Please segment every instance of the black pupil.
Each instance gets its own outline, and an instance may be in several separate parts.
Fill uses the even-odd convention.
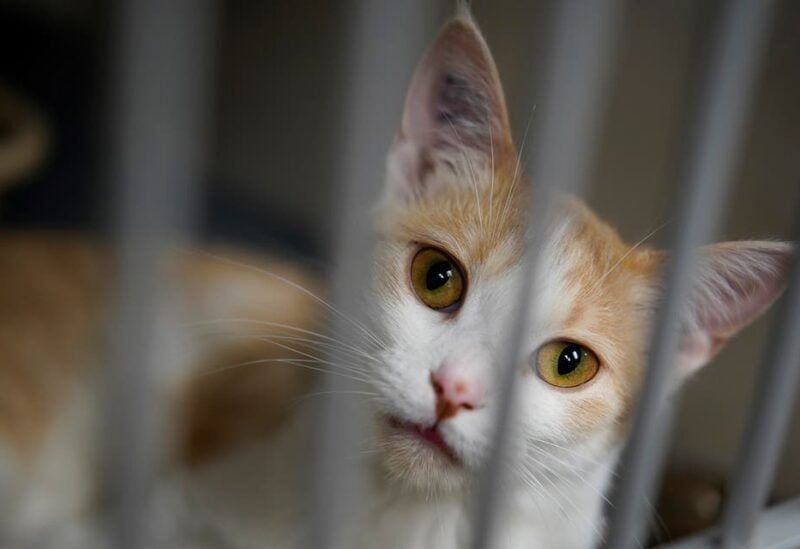
[[[431,291],[437,290],[446,284],[453,275],[453,268],[450,262],[442,260],[435,263],[429,268],[426,274],[426,288]]]
[[[567,375],[574,371],[579,365],[583,355],[582,348],[576,344],[568,344],[561,352],[559,356],[557,369],[559,375]]]

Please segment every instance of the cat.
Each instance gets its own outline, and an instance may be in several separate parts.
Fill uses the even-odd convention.
[[[521,278],[526,197],[537,190],[522,179],[498,72],[483,37],[468,14],[463,13],[446,23],[418,66],[410,84],[399,129],[388,155],[385,194],[378,213],[378,242],[374,256],[371,323],[382,344],[364,351],[376,359],[369,365],[352,362],[375,395],[364,404],[373,423],[362,471],[369,479],[364,515],[354,517],[354,537],[345,547],[452,548],[469,546],[476,481],[489,455],[498,404],[496,378]],[[603,513],[615,466],[633,416],[646,362],[648,337],[661,294],[661,276],[669,254],[646,246],[631,246],[576,198],[563,197],[547,233],[529,307],[540,321],[522,338],[522,358],[515,364],[517,397],[512,410],[503,502],[493,548],[590,548],[602,540],[605,523]],[[681,341],[669,380],[673,389],[710,361],[732,336],[757,317],[782,293],[793,246],[779,241],[742,241],[713,244],[697,250],[698,275],[680,325]],[[302,477],[295,459],[273,457],[268,468],[261,467],[265,491],[274,486],[273,504],[263,506],[250,522],[240,513],[241,531],[258,531],[276,547],[290,545],[303,534],[300,521],[291,518],[292,492],[284,486],[293,473]],[[310,425],[297,419],[270,448],[274,456],[299,452]]]
[[[109,315],[107,294],[114,289],[110,258],[101,245],[86,236],[52,231],[6,231],[0,237],[0,346],[3,358],[0,362],[0,547],[12,549],[53,547],[58,549],[103,547],[97,524],[99,415],[107,403],[102,400],[106,331]],[[313,275],[287,261],[238,251],[228,246],[216,246],[213,252],[175,251],[168,269],[174,289],[161,314],[171,320],[177,310],[179,321],[164,323],[171,328],[162,334],[164,340],[180,341],[180,364],[157,369],[163,385],[159,417],[162,424],[176,435],[166,442],[162,480],[172,471],[190,471],[272,431],[296,405],[296,400],[309,384],[308,372],[284,361],[285,351],[272,342],[296,336],[299,330],[314,331],[317,301],[307,292],[287,292],[282,281],[290,279],[316,295],[323,293]],[[271,326],[272,339],[253,334],[254,326]],[[250,363],[269,364],[269,368],[230,367]]]
[[[377,257],[377,317],[384,328],[386,345],[373,375],[377,393],[378,465],[385,475],[377,491],[386,503],[371,510],[366,547],[462,547],[468,545],[475,479],[489,455],[498,394],[494,383],[519,284],[527,194],[537,190],[518,180],[519,157],[513,143],[501,84],[487,45],[468,14],[447,23],[418,66],[408,92],[398,136],[389,153],[387,187]],[[616,232],[576,199],[565,198],[547,234],[530,307],[540,321],[523,339],[510,432],[509,479],[504,489],[507,505],[501,510],[495,547],[592,547],[601,540],[604,528],[603,509],[619,452],[631,420],[646,363],[649,330],[659,299],[666,252],[624,244]],[[714,244],[699,250],[698,280],[685,312],[671,383],[674,388],[713,357],[730,337],[759,315],[778,297],[785,284],[792,246],[781,242],[748,241]]]
[[[365,384],[363,405],[373,423],[360,447],[352,449],[369,486],[346,547],[451,548],[468,546],[473,521],[475,484],[489,454],[498,403],[495,382],[521,278],[526,203],[537,188],[522,177],[498,73],[485,41],[471,17],[464,11],[446,24],[424,56],[411,81],[397,136],[388,154],[385,193],[379,208],[369,325],[380,345],[346,342],[372,358],[345,365]],[[666,252],[643,246],[631,246],[578,199],[564,197],[545,235],[540,264],[546,267],[534,278],[532,312],[540,322],[523,337],[521,359],[515,364],[517,397],[512,410],[503,501],[493,547],[505,548],[591,548],[603,538],[603,505],[634,410],[646,361],[649,330],[659,302]],[[303,541],[302,490],[311,417],[304,408],[274,413],[270,400],[290,400],[308,385],[292,379],[279,390],[273,362],[268,367],[208,368],[177,383],[174,401],[191,427],[183,439],[184,457],[158,489],[152,507],[154,521],[169,525],[151,530],[149,546],[208,548],[292,547]],[[785,284],[792,246],[782,242],[746,241],[709,245],[698,251],[699,277],[683,316],[680,345],[670,382],[674,388],[711,360],[729,338],[761,314],[779,296]],[[298,288],[298,283],[318,294],[313,281],[299,271],[248,258],[254,269],[223,261],[201,262],[199,292],[188,291],[187,303],[205,304],[188,316],[207,320],[222,318],[262,345],[227,365],[295,358],[280,336],[316,346],[330,340],[314,339],[321,300]],[[36,407],[37,436],[29,444],[20,413],[0,415],[0,479],[29,479],[13,487],[21,497],[4,497],[4,531],[17,528],[23,510],[36,516],[37,504],[65,491],[63,483],[40,486],[39,466],[87,468],[86,456],[65,457],[68,414],[51,412],[82,401],[78,374],[97,360],[79,356],[64,364],[72,383],[53,389],[71,396]],[[59,508],[77,515],[88,505],[91,482],[83,473]],[[61,314],[77,314],[91,298],[103,271],[88,267],[87,297],[52,305]],[[28,331],[44,333],[51,320],[78,329],[99,322],[48,315]],[[42,361],[47,374],[68,355],[56,347]],[[204,347],[193,350],[192,361],[203,363],[215,351]],[[27,294],[11,290],[21,311],[28,310]],[[36,254],[41,245],[14,243],[14,249]],[[40,381],[32,381],[26,390],[37,395]],[[23,371],[5,365],[0,375]],[[42,272],[30,263],[23,272]]]

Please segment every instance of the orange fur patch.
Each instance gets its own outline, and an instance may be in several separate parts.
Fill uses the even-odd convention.
[[[95,250],[80,239],[62,235],[48,234],[6,235],[0,238],[0,407],[0,436],[11,446],[27,456],[38,447],[76,380],[94,360],[91,342],[96,332],[106,277]]]
[[[263,264],[263,260],[250,257],[236,259],[254,268],[239,267],[204,256],[196,256],[192,262],[183,266],[189,271],[185,276],[192,282],[193,302],[202,312],[200,318],[245,318],[252,322],[230,324],[228,329],[237,333],[238,338],[216,338],[197,369],[197,374],[188,379],[182,390],[181,403],[184,428],[180,443],[181,460],[190,465],[197,465],[272,431],[287,415],[312,380],[309,370],[280,361],[305,358],[289,349],[295,348],[314,356],[322,352],[311,343],[282,338],[315,338],[287,327],[291,326],[300,330],[319,330],[320,304],[309,295],[278,280],[258,272],[255,268],[267,268],[271,272],[305,288],[317,295],[322,295],[319,283],[306,273],[287,263]],[[220,295],[228,296],[219,301]]]
[[[496,171],[492,182],[490,176],[476,181],[465,181],[461,184],[448,186],[420,197],[412,206],[391,209],[385,212],[381,227],[384,237],[391,242],[428,244],[444,249],[458,260],[468,271],[480,271],[486,276],[495,276],[504,273],[517,262],[522,251],[521,233],[522,229],[520,205],[525,202],[519,181],[513,182],[513,171],[504,170]],[[468,174],[468,178],[478,178],[479,174]]]
[[[105,297],[111,281],[105,253],[84,238],[56,233],[19,233],[0,236],[0,425],[0,439],[23,458],[34,456],[75,390],[104,359],[103,328],[107,314]],[[197,463],[231,449],[270,430],[278,423],[308,383],[308,372],[293,366],[266,363],[192,378],[180,391],[179,416],[183,421],[182,457],[186,462]],[[237,265],[200,254],[177,255],[175,273],[185,306],[194,321],[223,317],[275,322],[310,330],[317,317],[318,303],[305,293],[256,271],[266,269],[319,293],[318,283],[298,268],[250,256],[236,258],[249,266]],[[197,342],[203,346],[195,369],[206,371],[247,361],[283,357],[292,354],[272,343],[247,337],[221,337]],[[268,327],[239,324],[227,327],[227,332],[267,332]],[[269,332],[297,335],[294,331],[273,329]]]

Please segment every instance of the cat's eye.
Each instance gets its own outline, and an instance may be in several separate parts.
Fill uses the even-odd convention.
[[[599,361],[596,355],[589,349],[575,342],[563,340],[557,340],[542,345],[537,352],[536,361],[536,368],[539,375],[544,381],[556,387],[567,388],[576,387],[585,383],[594,378],[599,369]]]
[[[416,294],[425,305],[433,309],[449,312],[457,308],[461,304],[465,288],[465,281],[461,270],[456,261],[444,252],[435,248],[424,248],[417,252],[412,261],[410,275],[413,288]]]

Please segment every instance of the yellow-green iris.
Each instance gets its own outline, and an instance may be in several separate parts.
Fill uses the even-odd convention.
[[[542,379],[553,386],[564,388],[576,387],[589,381],[596,375],[599,369],[599,360],[593,352],[580,344],[570,341],[559,340],[544,344],[537,352],[536,363],[537,372]]]
[[[465,282],[464,277],[455,260],[442,251],[435,248],[422,248],[415,256],[412,261],[410,275],[413,288],[420,300],[427,306],[433,309],[447,311],[455,309],[460,305],[465,289]]]

